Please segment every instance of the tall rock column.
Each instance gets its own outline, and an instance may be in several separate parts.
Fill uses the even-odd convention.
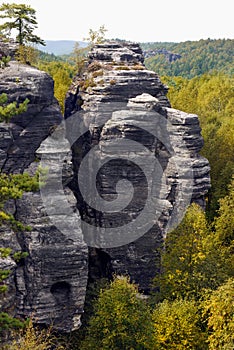
[[[83,75],[75,78],[66,100],[67,136],[72,146],[74,176],[71,188],[77,197],[77,206],[81,214],[84,239],[90,248],[89,273],[90,281],[97,279],[101,276],[110,276],[113,272],[121,274],[126,273],[130,275],[131,279],[138,283],[142,291],[148,292],[156,270],[159,257],[156,252],[169,229],[176,226],[182,218],[187,206],[194,201],[204,206],[204,196],[210,187],[209,168],[208,161],[198,154],[203,144],[198,116],[172,109],[166,96],[168,88],[162,84],[157,74],[144,68],[142,50],[136,43],[108,42],[93,47],[90,53],[87,68]]]
[[[0,242],[2,246],[11,248],[15,251],[23,251],[28,253],[27,257],[16,264],[12,259],[0,260],[2,268],[12,269],[8,285],[8,293],[1,306],[3,311],[9,312],[14,316],[31,317],[36,323],[50,325],[62,331],[70,331],[80,327],[80,319],[83,312],[88,274],[88,249],[83,239],[74,195],[67,186],[71,179],[72,173],[69,144],[63,135],[59,148],[53,146],[53,137],[50,136],[63,120],[58,103],[54,96],[54,84],[52,78],[47,74],[32,67],[20,64],[16,62],[10,62],[9,66],[4,69],[0,70],[0,93],[6,93],[8,97],[8,102],[23,102],[27,97],[29,100],[28,109],[25,113],[13,117],[9,123],[0,123],[0,163],[1,171],[7,173],[20,173],[27,172],[34,174],[43,157],[47,170],[45,184],[47,192],[53,191],[53,185],[48,181],[56,176],[59,169],[58,157],[63,161],[65,155],[67,160],[61,180],[61,186],[63,190],[57,193],[57,200],[60,209],[48,215],[45,202],[40,192],[24,194],[22,199],[8,203],[6,208],[14,217],[25,225],[30,225],[30,231],[14,232],[8,228],[1,227]],[[77,217],[76,226],[64,213],[62,209],[64,194],[76,213]],[[53,222],[53,218],[63,222],[69,221],[70,232],[61,232]],[[53,209],[48,201],[46,206]]]

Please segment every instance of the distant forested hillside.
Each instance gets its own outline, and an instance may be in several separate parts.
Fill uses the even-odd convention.
[[[140,45],[144,51],[146,57],[145,62],[147,68],[156,71],[159,75],[176,76],[181,76],[186,78],[190,78],[214,71],[220,71],[229,74],[234,74],[234,39],[222,39],[216,40],[206,39],[208,40],[190,41],[175,43],[144,43]],[[177,55],[182,56],[178,59]]]

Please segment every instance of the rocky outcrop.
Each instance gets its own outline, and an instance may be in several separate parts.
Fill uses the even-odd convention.
[[[165,59],[170,63],[175,61],[179,59],[181,59],[182,56],[179,54],[173,53],[164,48],[160,49],[150,50],[146,50],[145,49],[144,54],[145,59],[151,57],[158,55],[164,55]]]
[[[156,252],[168,230],[178,224],[190,202],[195,201],[204,207],[204,196],[210,185],[208,161],[198,154],[203,144],[197,116],[172,109],[166,96],[167,87],[162,84],[157,74],[146,69],[143,63],[143,55],[138,45],[129,43],[109,42],[94,47],[91,51],[85,73],[75,79],[66,99],[67,136],[72,145],[74,174],[72,188],[77,197],[78,207],[82,217],[82,227],[85,240],[90,247],[89,277],[91,281],[101,276],[108,276],[113,272],[122,274],[127,272],[134,281],[138,283],[142,291],[148,292],[155,273],[157,256]]]
[[[30,225],[31,231],[14,232],[8,228],[1,227],[0,242],[2,246],[11,248],[15,251],[23,251],[28,253],[27,257],[17,263],[10,258],[0,260],[1,267],[12,270],[7,282],[8,292],[2,302],[2,310],[9,311],[16,316],[31,317],[39,324],[53,324],[55,328],[66,331],[79,328],[85,299],[88,269],[88,249],[82,237],[79,215],[75,208],[76,200],[70,189],[65,186],[64,190],[71,206],[76,212],[76,228],[71,221],[69,228],[73,230],[67,235],[59,230],[53,223],[53,214],[49,217],[46,211],[42,196],[40,192],[24,194],[22,199],[8,203],[5,209],[26,226]],[[10,123],[0,123],[0,166],[2,172],[11,173],[18,173],[27,172],[34,174],[42,157],[50,170],[49,175],[54,176],[59,171],[57,158],[69,154],[69,145],[64,137],[60,148],[53,149],[51,146],[52,140],[50,136],[62,120],[60,109],[53,93],[53,79],[45,73],[34,68],[11,61],[8,67],[0,71],[0,93],[6,93],[8,97],[8,102],[23,102],[27,97],[30,101],[26,112],[11,119]],[[62,180],[65,184],[69,182],[72,172],[68,158]],[[63,222],[69,220],[62,210],[56,213],[56,218]],[[57,192],[57,203],[62,207],[60,199],[64,193]],[[47,180],[46,190],[49,194],[49,185]]]
[[[12,39],[11,38],[7,39],[3,37],[0,36],[0,59],[3,57],[8,57],[8,56],[14,59],[16,53],[18,49],[18,44]]]
[[[6,93],[8,97],[8,103],[15,101],[19,103],[23,102],[26,98],[30,101],[28,107],[27,112],[18,116],[13,117],[8,125],[1,123],[1,132],[3,136],[0,141],[1,154],[0,155],[0,166],[3,172],[21,172],[29,166],[35,159],[35,153],[44,139],[48,136],[52,129],[61,123],[62,118],[58,104],[53,95],[53,80],[46,74],[30,66],[20,64],[17,62],[11,62],[8,67],[0,71],[0,93]]]
[[[156,72],[148,71],[143,64],[144,58],[140,47],[136,44],[112,42],[101,45],[96,45],[91,51],[89,55],[89,63],[85,72],[82,77],[78,76],[74,81],[72,86],[67,95],[65,113],[66,118],[76,111],[80,109],[81,104],[85,104],[85,108],[89,108],[89,105],[101,102],[106,103],[113,102],[125,104],[132,98],[143,93],[147,93],[159,99],[162,106],[168,107],[171,106],[166,96],[168,88],[162,84]]]
[[[94,46],[89,55],[87,65],[82,75],[76,77],[67,95],[64,123],[58,105],[53,94],[53,81],[47,74],[29,66],[23,66],[15,62],[0,71],[0,93],[7,93],[9,101],[23,102],[27,97],[30,101],[27,112],[12,118],[9,124],[0,123],[0,166],[2,172],[11,173],[27,172],[34,174],[39,164],[47,170],[40,192],[24,194],[22,199],[8,202],[6,210],[22,223],[31,227],[31,231],[16,232],[1,226],[1,246],[10,247],[15,251],[26,251],[29,255],[17,263],[11,259],[0,260],[0,267],[12,270],[12,275],[8,281],[9,291],[2,303],[3,309],[17,316],[32,317],[39,324],[52,324],[56,329],[67,332],[79,328],[87,290],[87,280],[91,282],[103,277],[111,277],[113,273],[127,274],[139,285],[142,292],[148,293],[160,258],[156,251],[170,228],[177,225],[191,200],[204,206],[204,196],[210,185],[208,161],[198,154],[203,144],[197,116],[172,109],[166,96],[167,90],[156,73],[145,69],[142,51],[138,45],[131,43],[110,42]]]

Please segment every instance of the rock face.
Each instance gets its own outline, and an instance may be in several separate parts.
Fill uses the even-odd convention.
[[[27,172],[34,174],[39,164],[47,169],[45,184],[38,193],[25,193],[22,199],[8,202],[6,208],[17,220],[31,227],[31,231],[14,233],[10,228],[1,227],[0,244],[16,251],[25,250],[29,255],[18,263],[10,259],[0,259],[0,267],[10,269],[12,273],[8,282],[9,292],[1,302],[2,309],[17,316],[32,317],[38,324],[51,324],[59,330],[67,332],[79,328],[88,284],[102,277],[111,277],[113,273],[127,274],[139,285],[142,292],[148,292],[157,267],[156,249],[160,246],[168,230],[179,222],[188,204],[194,200],[204,207],[204,196],[210,185],[208,161],[198,154],[203,144],[197,116],[172,109],[166,96],[168,88],[162,84],[157,74],[144,68],[142,49],[135,43],[109,42],[94,47],[90,52],[86,69],[82,75],[76,77],[67,95],[65,116],[66,138],[58,104],[53,95],[53,81],[47,74],[12,61],[7,68],[0,70],[0,93],[7,93],[9,101],[23,102],[27,97],[30,101],[27,112],[12,118],[10,124],[0,123],[0,166],[2,172],[11,173]]]
[[[9,39],[7,40],[2,37],[0,37],[0,58],[10,56],[12,58],[14,58],[15,55],[17,50],[18,50],[18,45],[13,39]]]
[[[172,109],[166,96],[167,87],[162,84],[156,73],[147,70],[143,64],[143,53],[137,44],[112,42],[94,46],[90,53],[86,71],[82,76],[77,77],[67,95],[65,116],[68,122],[67,131],[68,138],[72,144],[74,176],[72,188],[77,198],[78,206],[82,219],[82,227],[85,240],[90,247],[89,277],[91,281],[101,276],[108,276],[113,272],[120,274],[128,273],[133,280],[138,283],[142,291],[148,292],[152,278],[155,274],[157,257],[156,250],[160,245],[168,229],[178,224],[184,213],[187,205],[194,201],[204,206],[204,196],[210,185],[208,161],[198,154],[203,144],[197,116]],[[94,182],[97,189],[97,194],[93,186]],[[116,204],[119,195],[121,200]],[[101,201],[106,201],[106,207]],[[117,206],[124,203],[123,207]]]
[[[169,107],[170,105],[166,95],[168,89],[162,84],[157,74],[151,71],[146,70],[143,64],[144,59],[143,54],[138,44],[121,44],[114,42],[95,46],[91,51],[89,55],[89,64],[86,71],[81,79],[79,76],[75,79],[71,88],[67,95],[65,117],[69,116],[76,111],[80,109],[80,105],[84,103],[85,108],[100,102],[104,103],[115,102],[125,104],[132,98],[143,93],[147,93],[159,99],[162,106]]]
[[[178,54],[174,53],[173,53],[169,51],[164,48],[161,49],[149,50],[144,51],[144,57],[147,58],[158,55],[164,55],[165,59],[169,62],[173,62],[181,58],[182,56]]]
[[[6,210],[15,216],[17,220],[31,227],[31,232],[18,232],[17,234],[8,228],[1,227],[0,246],[10,247],[15,251],[24,251],[28,252],[28,257],[17,264],[10,258],[0,260],[1,267],[12,270],[8,284],[8,293],[2,303],[3,310],[10,311],[16,316],[31,317],[38,323],[45,324],[53,323],[55,328],[65,331],[79,328],[85,298],[88,270],[88,249],[82,238],[78,212],[78,223],[71,234],[60,233],[51,220],[53,216],[48,217],[40,192],[35,193],[26,193],[22,199],[8,203]],[[29,66],[25,66],[15,62],[11,62],[8,67],[0,71],[0,93],[7,93],[9,103],[14,101],[23,102],[27,97],[30,101],[27,112],[12,118],[10,124],[0,123],[0,166],[2,172],[11,173],[21,173],[26,171],[32,174],[36,171],[40,158],[44,156],[44,163],[48,163],[50,170],[50,175],[54,176],[58,170],[57,156],[62,157],[69,152],[69,143],[64,139],[59,150],[51,147],[52,140],[49,135],[62,122],[62,117],[58,103],[54,97],[53,90],[53,80],[47,74]],[[66,196],[75,210],[76,202],[73,193],[65,186]],[[71,169],[68,165],[68,169],[64,174],[63,179],[65,183],[69,182]],[[56,217],[61,221],[69,220],[62,213],[56,212]],[[61,193],[57,193],[57,200],[60,204]]]
[[[53,90],[53,80],[46,74],[32,67],[20,64],[16,62],[11,62],[8,67],[0,71],[0,93],[6,93],[8,96],[8,103],[15,101],[22,103],[27,97],[30,101],[27,112],[19,116],[12,117],[10,124],[5,125],[1,122],[1,131],[4,135],[0,141],[4,143],[0,145],[1,149],[0,160],[0,166],[3,172],[21,172],[29,166],[35,159],[35,152],[45,138],[49,135],[51,128],[55,127],[61,123],[62,117],[60,113],[58,104],[54,97]]]

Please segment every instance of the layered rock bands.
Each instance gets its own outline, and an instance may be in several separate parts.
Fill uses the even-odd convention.
[[[14,277],[9,281],[9,296],[3,303],[6,309],[12,308],[17,316],[32,316],[38,323],[53,324],[57,329],[68,331],[79,328],[85,300],[87,284],[102,277],[111,278],[113,273],[129,275],[132,280],[139,284],[140,290],[145,293],[149,292],[152,280],[158,268],[160,256],[156,253],[168,231],[177,225],[183,216],[187,206],[194,201],[204,207],[204,197],[210,186],[208,161],[198,154],[203,145],[197,116],[172,109],[166,96],[168,88],[163,85],[157,74],[144,68],[142,49],[137,44],[120,42],[108,42],[92,47],[82,74],[76,77],[67,95],[65,106],[65,121],[61,124],[62,118],[58,105],[53,95],[53,81],[48,75],[33,68],[14,63],[0,72],[0,93],[7,92],[10,101],[15,100],[21,102],[27,97],[30,101],[28,111],[22,115],[13,117],[10,124],[0,123],[0,165],[3,172],[34,172],[39,164],[47,169],[46,181],[39,193],[26,193],[22,199],[8,205],[8,209],[22,222],[31,226],[31,232],[14,233],[8,228],[2,228],[1,244],[28,252],[28,257],[18,265],[8,259],[5,263],[12,269]]]

